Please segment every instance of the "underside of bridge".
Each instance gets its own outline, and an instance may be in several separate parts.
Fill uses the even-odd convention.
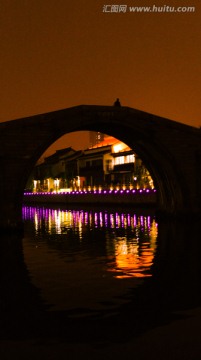
[[[152,176],[157,192],[157,210],[167,216],[182,216],[188,213],[200,216],[201,206],[201,130],[147,113],[127,107],[81,105],[75,107],[7,122],[0,124],[0,150],[1,172],[0,176],[1,192],[1,213],[0,226],[4,228],[15,228],[21,225],[21,210],[23,198],[23,192],[29,176],[38,159],[50,145],[62,136],[68,133],[84,130],[99,131],[113,136],[122,141],[132,148],[143,161]]]

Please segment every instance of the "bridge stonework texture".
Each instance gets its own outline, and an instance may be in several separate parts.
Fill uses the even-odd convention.
[[[74,107],[6,122],[0,124],[0,156],[1,170],[0,177],[1,207],[0,228],[16,228],[22,223],[21,210],[23,199],[23,191],[29,176],[36,162],[46,149],[59,138],[67,133],[83,130],[99,131],[115,137],[124,142],[138,154],[151,174],[157,189],[157,209],[166,215],[181,216],[188,214],[199,216],[201,211],[201,133],[200,129],[185,125],[141,111],[126,107],[82,105]]]

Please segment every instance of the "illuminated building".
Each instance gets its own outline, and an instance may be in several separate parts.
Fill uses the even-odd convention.
[[[74,181],[78,174],[77,165],[77,158],[81,155],[82,151],[77,151],[70,147],[64,149],[58,150],[52,155],[45,158],[44,162],[35,166],[33,175],[34,179],[34,184],[33,191],[58,191],[63,188],[68,188],[73,185]]]
[[[63,190],[69,190],[87,188],[105,188],[109,189],[116,188],[126,189],[131,188],[153,188],[153,181],[148,171],[143,164],[141,159],[136,155],[132,149],[122,142],[110,136],[106,136],[104,140],[95,145],[85,150],[76,151],[70,147],[56,151],[53,155],[47,157],[43,163],[36,166],[34,170],[33,183],[33,191],[52,191],[57,192]]]
[[[136,155],[132,149],[122,142],[108,135],[102,142],[88,149],[83,151],[82,155],[78,160],[79,166],[79,175],[85,178],[85,186],[100,186],[108,188],[109,187],[118,186],[122,188],[126,187],[143,188],[153,188],[153,181],[148,171],[143,164],[141,159]]]

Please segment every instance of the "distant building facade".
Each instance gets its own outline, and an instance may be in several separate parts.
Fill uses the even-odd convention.
[[[78,172],[77,169],[77,158],[81,155],[82,151],[77,151],[72,148],[73,147],[69,147],[64,149],[58,150],[52,155],[45,158],[44,162],[35,166],[34,171],[32,175],[34,179],[32,185],[33,191],[56,191],[67,188],[73,185]],[[67,167],[67,162],[69,164]]]
[[[105,136],[106,135],[100,132],[90,131],[89,134],[90,147],[96,146],[97,145],[104,140]]]
[[[104,140],[93,146],[85,150],[79,150],[77,151],[70,147],[56,151],[53,155],[46,157],[44,162],[35,166],[33,176],[32,187],[32,191],[57,191],[88,188],[153,188],[153,181],[148,171],[143,164],[141,159],[127,145],[112,137],[107,136]]]

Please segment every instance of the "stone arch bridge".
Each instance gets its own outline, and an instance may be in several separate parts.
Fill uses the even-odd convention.
[[[115,137],[124,142],[134,150],[142,159],[145,165],[151,174],[157,189],[157,209],[165,214],[180,216],[188,213],[199,215],[201,208],[201,130],[141,111],[126,107],[81,105],[66,109],[5,122],[0,124],[0,158],[1,170],[0,174],[1,198],[0,206],[1,210],[0,228],[18,227],[21,223],[21,209],[23,198],[23,192],[28,178],[37,160],[50,145],[62,136],[67,133],[83,130],[99,131]]]

